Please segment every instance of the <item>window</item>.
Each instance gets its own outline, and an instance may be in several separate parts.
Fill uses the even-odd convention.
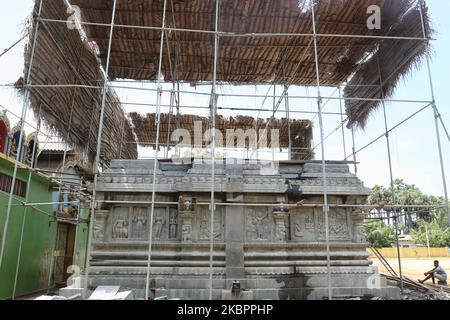
[[[11,191],[12,177],[8,175],[1,173],[0,174],[0,190],[8,193]],[[13,194],[20,197],[25,197],[26,195],[26,190],[27,184],[24,182],[16,179],[14,187]]]

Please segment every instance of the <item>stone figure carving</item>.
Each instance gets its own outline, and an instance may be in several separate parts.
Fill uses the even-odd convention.
[[[187,211],[192,211],[193,209],[192,202],[188,200],[186,200],[184,204],[184,210]]]
[[[287,228],[285,223],[284,222],[282,223],[277,223],[276,231],[275,236],[277,241],[285,241],[287,238]]]
[[[267,240],[270,232],[269,231],[268,222],[269,224],[268,217],[268,211],[263,212],[259,211],[257,212],[252,209],[249,214],[249,224],[247,228],[247,232],[249,233],[252,240]]]
[[[117,218],[113,226],[113,238],[118,239],[127,239],[128,237],[128,224],[129,226],[128,220],[120,217],[118,218]]]
[[[313,231],[314,229],[314,218],[313,214],[306,214],[305,217],[305,229],[309,231]]]
[[[275,240],[281,242],[283,242],[287,240],[288,232],[287,222],[288,216],[288,211],[274,211],[273,213],[273,217],[275,221],[275,227],[276,225],[275,234]]]
[[[134,237],[140,239],[146,238],[145,237],[145,232],[144,225],[148,224],[147,223],[147,218],[145,215],[139,214],[140,215],[136,215],[133,220],[135,227],[135,232]]]
[[[177,238],[177,234],[178,220],[177,213],[174,211],[173,210],[170,214],[169,225],[169,238],[171,239],[175,239]]]
[[[185,200],[183,195],[180,195],[178,199],[178,210],[181,211],[185,211]]]
[[[163,229],[166,222],[164,215],[165,214],[159,213],[156,214],[154,220],[154,228],[155,228],[154,232],[154,236],[156,240],[160,240],[161,238]]]
[[[192,226],[189,224],[183,224],[182,229],[182,241],[191,241],[192,233]]]
[[[94,228],[94,239],[98,240],[102,240],[104,239],[104,235],[103,228],[104,227],[103,223],[95,223]]]
[[[255,214],[254,218],[256,223],[255,222],[256,227],[256,231],[257,239],[264,239],[268,238],[266,236],[267,232],[266,231],[266,223],[268,216],[268,212],[265,213],[267,214],[261,213]]]
[[[278,206],[274,208],[274,210],[272,214],[274,219],[276,228],[275,231],[275,240],[281,242],[283,242],[287,240],[288,236],[288,230],[287,223],[289,212],[289,208],[286,207],[282,201]]]
[[[311,213],[298,213],[295,217],[294,231],[294,235],[297,237],[304,237],[306,232],[307,233],[312,233],[314,230],[314,215]]]
[[[211,234],[210,231],[210,220],[206,218],[205,218],[201,220],[199,237],[201,240],[205,240],[210,239]],[[214,224],[214,231],[213,235],[214,239],[220,239],[222,235],[221,231],[220,230],[220,221],[215,221]]]
[[[181,225],[182,242],[190,242],[192,239],[192,223],[193,213],[191,212],[185,212],[187,211],[180,213],[182,226]]]
[[[274,208],[274,211],[277,212],[287,212],[285,213],[289,212],[289,208],[285,206],[285,205],[282,201],[278,206]]]

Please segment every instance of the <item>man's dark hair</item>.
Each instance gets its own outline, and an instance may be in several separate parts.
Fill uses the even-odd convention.
[[[439,264],[439,261],[438,260],[434,260],[434,264],[435,263]]]

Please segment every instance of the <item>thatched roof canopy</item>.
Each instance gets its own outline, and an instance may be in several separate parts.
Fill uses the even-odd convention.
[[[78,31],[68,29],[66,24],[56,23],[40,22],[35,47],[31,72],[31,85],[67,85],[102,86],[104,82],[99,62],[87,43],[82,40]],[[64,138],[68,137],[67,143],[76,147],[78,151],[86,151],[91,163],[96,153],[97,138],[102,98],[102,90],[94,88],[52,87],[32,87],[30,91],[31,105],[36,116],[40,116],[47,128]],[[134,141],[134,137],[128,120],[115,91],[107,86],[105,109],[104,126],[102,138],[101,161],[106,164],[112,159],[121,157],[126,158],[137,158],[137,148],[135,144],[128,144],[127,141]],[[44,0],[42,10],[42,17],[51,17],[57,19],[67,19],[66,8],[62,0]],[[33,24],[29,26],[30,39],[25,47],[25,63],[24,76],[15,84],[20,93],[24,92],[23,83],[28,76],[36,19]],[[34,10],[38,11],[40,1],[37,1]]]
[[[351,78],[344,97],[357,98],[380,98],[380,94],[369,87],[354,87],[354,85],[373,85],[378,76],[373,60],[381,60],[384,78],[389,78],[384,85],[385,96],[390,97],[399,80],[428,52],[428,42],[413,40],[384,40],[376,38],[317,37],[318,53],[321,86],[337,86]],[[217,79],[227,83],[269,83],[273,81],[305,86],[316,85],[315,59],[312,38],[307,36],[236,37],[227,35],[220,38]],[[422,23],[417,0],[314,0],[317,34],[372,35],[423,38]],[[221,0],[219,30],[239,35],[253,33],[282,33],[313,34],[310,1],[294,0]],[[116,26],[112,46],[110,78],[125,78],[139,80],[153,80],[157,78],[161,33],[157,30],[122,28]],[[214,37],[211,33],[171,32],[166,34],[169,43],[163,47],[164,55],[162,70],[166,81],[178,80],[193,83],[212,80]],[[215,31],[215,0],[168,0],[166,27]],[[123,25],[135,25],[149,27],[161,27],[164,1],[158,0],[117,1],[116,23]],[[112,1],[70,0],[82,9],[83,19],[89,22],[111,23]],[[363,127],[371,110],[375,109],[381,102],[372,102],[348,100],[346,104],[349,118],[349,126],[358,125]],[[101,26],[88,26],[86,30],[89,38],[97,42],[101,49],[102,61],[105,65],[109,28]],[[382,19],[381,30],[367,30],[367,7],[377,4],[381,9]],[[426,35],[431,34],[426,7],[424,10]],[[373,58],[368,62],[362,62],[371,53]]]
[[[257,142],[264,143],[270,148],[271,146],[272,129],[277,129],[279,133],[279,141],[278,146],[281,148],[289,148],[289,129],[291,133],[291,140],[293,152],[302,156],[296,159],[310,160],[313,156],[312,149],[313,126],[311,120],[292,120],[288,121],[286,118],[280,119],[256,119],[250,116],[224,117],[220,115],[216,117],[216,130],[220,131],[221,137],[217,136],[217,140],[222,139],[219,143],[224,147],[243,147],[243,145],[239,145],[237,138],[232,133],[237,133],[239,129],[244,133],[250,132],[249,129],[255,129],[257,136]],[[161,114],[159,142],[160,146],[175,146],[180,142],[197,147],[209,146],[208,132],[211,124],[209,117],[204,117],[193,115],[177,115]],[[155,147],[157,130],[155,125],[156,121],[156,114],[153,113],[143,116],[137,113],[131,113],[130,116],[132,120],[133,129],[137,136],[140,146]],[[177,140],[176,129],[186,130],[189,134],[191,141],[182,141],[183,139]],[[253,148],[248,137],[245,142],[245,147]],[[201,142],[201,145],[195,145],[195,141]],[[227,130],[231,130],[231,133],[227,134]],[[267,130],[264,135],[262,130]],[[201,129],[196,132],[196,128]]]
[[[343,34],[347,37],[317,36],[320,81],[322,86],[337,86],[349,81],[345,91],[345,98],[380,98],[380,91],[373,87],[379,81],[378,60],[381,66],[381,74],[384,79],[383,90],[386,98],[392,95],[397,84],[429,50],[428,41],[351,37],[347,35],[383,35],[422,38],[422,27],[417,2],[413,0],[314,0],[317,33],[332,35]],[[217,75],[220,82],[233,84],[268,83],[290,84],[305,86],[316,85],[316,73],[313,40],[312,36],[247,36],[251,33],[280,33],[313,34],[310,1],[288,0],[221,0],[219,30],[225,33],[220,38]],[[103,84],[103,76],[98,66],[106,64],[108,43],[113,1],[87,0],[68,0],[71,4],[81,7],[82,21],[109,24],[104,26],[84,25],[88,40],[97,42],[101,54],[97,57],[87,42],[81,40],[78,31],[68,29],[66,24],[41,21],[31,76],[32,85],[61,84],[78,84],[97,86]],[[206,31],[202,33],[176,31],[166,32],[167,41],[164,45],[162,70],[165,81],[196,83],[212,80],[214,36],[211,32],[215,26],[215,0],[168,0],[166,26],[181,29],[196,29]],[[48,107],[42,108],[42,117],[48,126],[64,137],[68,128],[72,97],[75,96],[75,110],[68,142],[81,148],[87,145],[91,157],[95,154],[102,90],[91,88],[32,88],[30,97],[36,113],[42,103]],[[114,30],[108,78],[112,79],[155,80],[157,76],[161,31],[116,26]],[[134,138],[133,133],[115,92],[108,87],[101,159],[105,162],[120,156],[134,158],[137,154]],[[118,0],[115,22],[120,25],[151,27],[162,27],[163,0]],[[379,106],[380,102],[346,100],[349,125],[364,125],[371,112]],[[64,0],[44,0],[42,18],[67,21],[66,5]],[[381,30],[367,30],[367,8],[371,5],[380,5],[382,17]],[[25,74],[29,70],[31,38],[25,54]],[[427,12],[425,9],[425,33],[431,34]],[[36,0],[35,13],[40,2]]]

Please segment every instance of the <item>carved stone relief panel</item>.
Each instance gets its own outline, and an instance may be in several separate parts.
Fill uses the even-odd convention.
[[[132,218],[132,238],[138,240],[144,240],[148,239],[148,226],[149,208],[147,207],[134,207],[132,210],[133,213]]]
[[[315,223],[314,208],[300,208],[292,211],[291,220],[292,240],[301,242],[305,241],[311,241],[315,240],[315,230],[316,226]]]
[[[118,241],[129,240],[130,236],[130,207],[113,207],[113,213],[111,217],[110,226],[110,233],[112,241]]]
[[[178,211],[176,208],[169,208],[169,240],[178,240],[180,237],[180,232],[179,227],[180,223]]]
[[[195,227],[198,241],[210,241],[211,217],[211,212],[207,206],[201,206],[197,208]],[[214,215],[214,233],[213,233],[215,241],[224,241],[224,231],[223,208],[218,206],[217,205]]]
[[[343,208],[330,208],[329,215],[329,236],[330,240],[350,240],[351,234],[349,228],[350,223],[349,218],[347,211]],[[323,212],[322,208],[316,208],[317,218],[317,236],[318,240],[326,240],[325,227],[325,216]]]
[[[246,223],[246,241],[271,241],[273,238],[273,232],[274,224],[272,216],[270,214],[270,208],[266,207],[245,207]]]
[[[155,207],[154,209],[153,226],[153,240],[167,240],[169,236],[169,222],[168,208],[164,207]]]

